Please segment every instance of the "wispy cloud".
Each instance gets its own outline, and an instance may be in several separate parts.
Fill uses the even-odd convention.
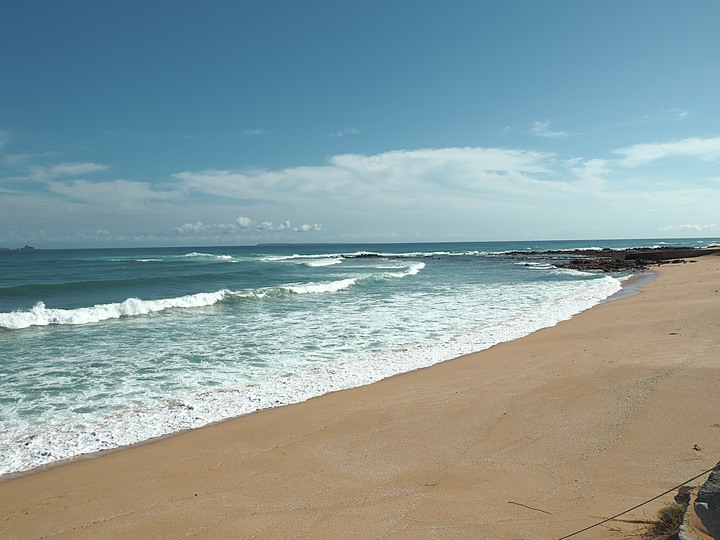
[[[48,181],[63,176],[76,176],[94,173],[107,170],[109,166],[101,164],[84,162],[82,163],[62,163],[50,166],[34,166],[30,167],[30,179],[37,181]]]
[[[116,180],[104,182],[91,182],[84,180],[66,181],[54,181],[47,184],[49,190],[75,201],[92,205],[98,207],[132,206],[141,203],[168,201],[177,201],[181,196],[180,192],[162,191],[153,188],[149,183],[125,180]]]
[[[565,138],[571,136],[572,134],[568,132],[556,130],[551,129],[552,122],[548,120],[544,121],[537,121],[531,126],[530,133],[533,135],[545,138]]]
[[[254,226],[254,230],[260,232],[281,232],[285,231],[302,232],[318,231],[322,230],[321,224],[305,224],[295,227],[291,226],[290,220],[285,220],[276,225],[271,221],[256,222],[250,218],[241,216],[236,219],[234,223],[216,223],[204,224],[200,221],[192,223],[185,223],[176,229],[178,233],[183,234],[206,233],[237,233],[249,229]]]
[[[345,128],[337,131],[330,134],[330,136],[335,137],[342,137],[354,135],[358,135],[362,132],[357,128],[351,127],[349,128]]]
[[[356,206],[362,200],[378,204],[405,205],[416,199],[432,200],[436,197],[465,198],[468,193],[487,193],[501,191],[523,182],[531,182],[531,176],[549,173],[551,154],[541,152],[490,148],[446,148],[442,149],[402,150],[371,155],[347,154],[332,156],[325,165],[313,167],[297,167],[278,170],[255,169],[238,171],[228,170],[186,171],[173,175],[188,192],[203,193],[217,197],[279,204],[320,206],[325,207],[332,201],[343,206]]]
[[[675,107],[662,112],[666,114],[679,120],[683,120],[691,116],[691,112],[681,108]]]
[[[664,232],[681,232],[690,231],[699,232],[720,231],[720,225],[716,223],[709,224],[695,224],[673,225],[664,226],[659,229]]]
[[[650,114],[642,115],[641,120],[651,121],[668,120],[666,119],[675,120],[684,120],[693,115],[692,113],[680,107],[671,107],[673,108],[666,109]]]
[[[614,152],[623,156],[622,164],[629,167],[634,167],[647,164],[651,162],[672,157],[690,157],[697,158],[707,161],[720,160],[720,137],[714,138],[689,138],[677,141],[661,143],[652,143],[638,144],[618,149]]]
[[[270,131],[266,129],[247,129],[242,133],[246,136],[250,137],[267,135],[271,132]]]

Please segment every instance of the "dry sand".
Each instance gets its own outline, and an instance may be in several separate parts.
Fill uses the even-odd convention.
[[[301,404],[269,410],[90,459],[83,459],[0,483],[0,538],[13,538],[429,538],[556,539],[642,502],[714,465],[720,458],[720,256],[707,256],[686,264],[664,266],[639,295],[600,305],[554,327],[492,349],[360,388],[327,395]],[[620,538],[637,526],[614,522],[583,533],[573,538]],[[651,518],[668,496],[622,517],[626,519]]]

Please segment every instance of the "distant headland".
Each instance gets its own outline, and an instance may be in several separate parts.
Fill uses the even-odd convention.
[[[36,251],[36,248],[33,247],[28,245],[23,246],[25,247],[12,249],[10,248],[6,248],[0,247],[0,252],[19,252]]]

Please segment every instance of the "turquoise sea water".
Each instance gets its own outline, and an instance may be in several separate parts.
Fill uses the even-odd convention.
[[[713,239],[599,241],[267,246],[239,247],[69,250],[0,253],[0,474],[21,471],[62,459],[136,442],[264,408],[301,401],[328,392],[364,384],[514,339],[561,321],[600,302],[621,289],[621,277],[557,269],[541,256],[522,261],[507,252],[603,247],[620,248],[666,244],[702,247],[719,242]]]

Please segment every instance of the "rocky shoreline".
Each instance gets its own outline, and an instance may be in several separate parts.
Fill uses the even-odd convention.
[[[504,254],[522,261],[531,262],[544,261],[557,267],[582,271],[593,271],[607,273],[642,270],[656,265],[684,263],[686,258],[692,258],[710,254],[720,252],[720,247],[706,248],[680,247],[657,247],[655,248],[634,248],[623,250],[602,249],[598,250],[583,250],[559,251],[509,252]],[[342,255],[342,259],[389,258],[397,258],[376,253],[360,253],[349,255]]]
[[[673,247],[669,248],[661,247],[659,248],[636,248],[624,250],[617,250],[605,249],[594,251],[581,250],[567,251],[555,251],[535,252],[531,254],[519,252],[510,254],[524,260],[542,258],[549,261],[556,267],[583,271],[616,272],[635,270],[642,270],[656,265],[685,263],[687,258],[692,258],[710,254],[720,252],[720,247],[714,248]]]

